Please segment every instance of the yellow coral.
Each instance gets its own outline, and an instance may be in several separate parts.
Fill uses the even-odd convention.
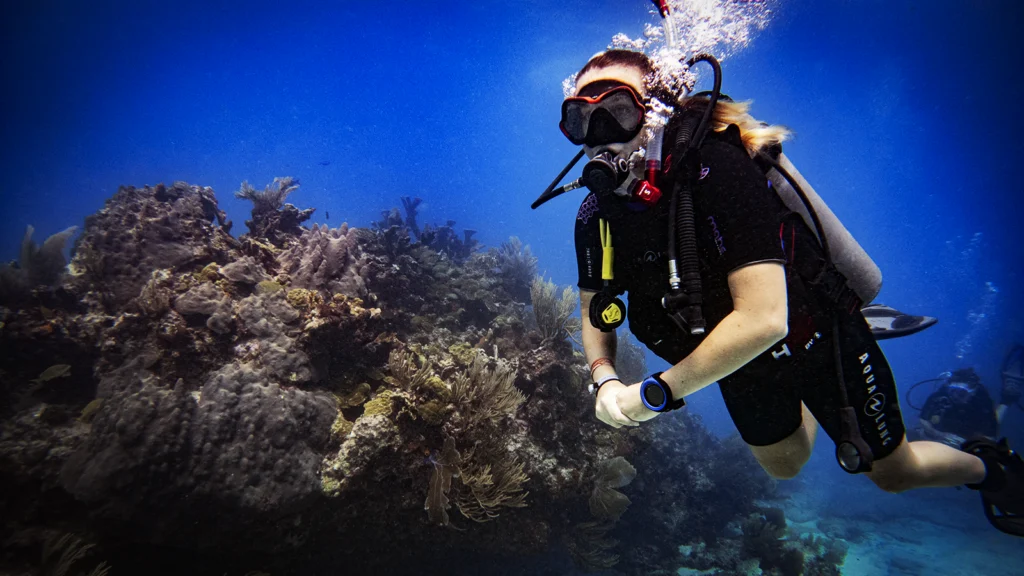
[[[441,378],[435,375],[433,375],[424,383],[423,388],[430,390],[442,398],[447,398],[450,392],[449,388]]]
[[[347,420],[346,420],[342,413],[339,411],[337,416],[331,427],[331,439],[337,441],[341,441],[352,429],[355,424]]]
[[[218,264],[214,263],[210,263],[201,270],[195,274],[196,278],[202,282],[214,282],[220,278],[219,272],[220,268]]]
[[[83,408],[79,417],[79,421],[86,423],[90,423],[103,404],[103,399],[97,398],[91,401]]]
[[[416,407],[417,413],[427,424],[437,426],[443,423],[447,414],[447,404],[436,400],[431,400]]]
[[[284,290],[284,286],[277,282],[269,280],[265,280],[260,282],[256,285],[255,292],[257,295],[266,294],[273,294]]]
[[[288,291],[287,296],[287,301],[294,307],[300,309],[308,309],[323,303],[323,299],[318,292],[300,288],[296,288]]]
[[[368,402],[364,405],[364,415],[368,416],[379,415],[387,416],[391,414],[393,409],[392,398],[395,394],[389,390],[385,390],[380,393],[372,400]]]
[[[323,493],[328,496],[337,496],[340,491],[341,483],[337,478],[325,475],[321,477],[321,488]]]
[[[463,367],[467,367],[471,365],[477,354],[478,349],[467,343],[459,343],[449,347],[448,351],[454,359],[457,364]]]

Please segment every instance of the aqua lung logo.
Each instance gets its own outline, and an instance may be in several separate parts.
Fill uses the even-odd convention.
[[[868,398],[863,408],[864,415],[873,420],[875,430],[882,446],[887,446],[894,440],[887,427],[886,398],[882,392],[878,391],[873,370],[873,366],[869,361],[871,356],[865,352],[857,358],[861,367],[865,391]]]
[[[864,407],[864,414],[870,417],[873,417],[881,413],[885,405],[886,397],[881,393],[876,393],[869,398]]]

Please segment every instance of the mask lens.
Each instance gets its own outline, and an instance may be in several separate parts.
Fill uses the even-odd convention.
[[[637,107],[636,102],[631,93],[625,90],[618,90],[611,93],[602,101],[601,105],[602,109],[607,110],[610,114],[623,130],[630,131],[636,130],[639,125],[642,118],[642,110]]]
[[[577,101],[567,101],[563,108],[563,115],[561,127],[568,138],[575,144],[580,145],[584,143],[586,136],[586,130],[592,108],[591,106],[583,102]]]
[[[964,383],[951,383],[948,388],[948,393],[951,399],[959,403],[967,400],[972,396],[972,391],[969,385]]]
[[[586,145],[593,147],[600,146],[606,144],[627,142],[632,139],[635,133],[625,130],[621,126],[608,111],[602,108],[595,111],[591,117],[585,141]]]
[[[568,99],[563,103],[560,127],[569,140],[577,145],[599,146],[605,144],[627,142],[636,136],[642,126],[644,107],[639,104],[634,92],[626,86],[621,86],[606,92],[595,98],[577,97]]]

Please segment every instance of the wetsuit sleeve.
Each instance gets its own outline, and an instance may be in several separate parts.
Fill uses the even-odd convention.
[[[766,176],[744,150],[734,144],[720,140],[710,140],[701,148],[702,174],[701,191],[696,201],[701,203],[706,218],[696,226],[705,228],[700,233],[711,235],[715,248],[712,252],[712,266],[727,273],[749,264],[768,261],[785,262],[785,256],[780,239],[781,223],[787,211],[779,198],[768,186]],[[738,129],[731,127],[725,133],[735,130],[734,138],[738,139]]]
[[[575,222],[575,246],[578,271],[578,287],[583,290],[600,291],[603,286],[601,275],[602,250],[600,237],[598,205],[595,194],[591,193],[584,200],[580,207]]]

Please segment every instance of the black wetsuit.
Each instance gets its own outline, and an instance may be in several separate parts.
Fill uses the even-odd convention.
[[[920,418],[929,422],[939,431],[956,435],[966,440],[982,435],[994,439],[998,432],[998,423],[995,416],[993,401],[986,389],[980,383],[966,402],[957,402],[951,396],[948,383],[941,387],[928,398],[921,412]]]
[[[744,441],[751,445],[771,445],[791,435],[801,425],[801,400],[807,405],[832,440],[839,438],[839,396],[832,341],[833,311],[838,307],[815,291],[804,278],[816,271],[821,252],[815,236],[799,217],[791,213],[768,186],[765,174],[743,149],[737,126],[709,136],[700,150],[700,176],[693,190],[705,316],[709,331],[732,311],[732,298],[728,288],[728,273],[759,261],[787,263],[789,336],[719,383],[725,403]],[[628,292],[630,330],[651,350],[673,365],[689,355],[702,340],[679,331],[659,304],[667,289],[667,225],[673,174],[665,174],[659,182],[665,195],[654,208],[634,212],[616,197],[598,198],[592,194],[585,198],[576,219],[575,238],[581,290],[602,290],[599,217],[609,222],[615,253],[615,287]],[[891,453],[905,434],[893,374],[859,311],[839,311],[844,373],[851,405],[857,409],[863,438],[879,459]]]

